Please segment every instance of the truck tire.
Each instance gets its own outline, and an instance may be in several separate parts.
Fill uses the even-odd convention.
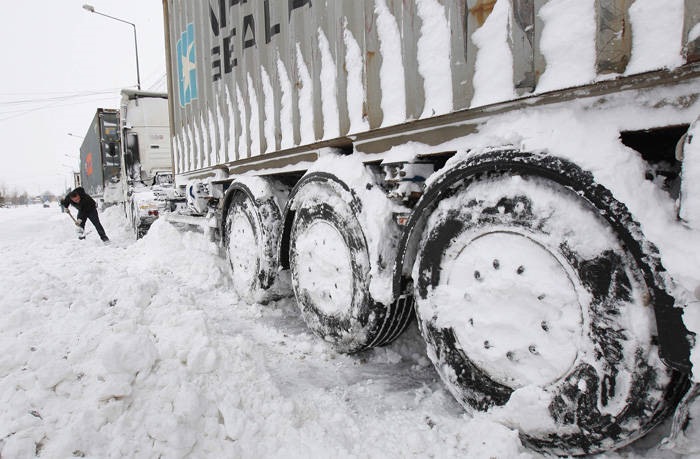
[[[362,204],[356,199],[349,203],[341,196],[351,193],[345,184],[329,174],[306,179],[302,184],[304,197],[296,205],[290,235],[289,258],[292,286],[302,317],[313,333],[332,345],[338,352],[353,353],[386,344],[396,338],[412,318],[412,303],[403,297],[388,306],[374,300],[370,292],[370,261],[366,236],[356,215]]]
[[[445,192],[434,202],[420,204],[426,213],[413,273],[417,316],[434,365],[452,393],[468,409],[484,410],[504,405],[506,424],[518,429],[524,442],[536,449],[563,455],[589,454],[620,447],[644,435],[670,412],[687,388],[687,377],[666,367],[659,357],[653,301],[662,281],[654,275],[663,270],[650,243],[646,242],[624,206],[576,166],[556,160],[518,156],[516,161],[504,161],[495,154],[467,168],[442,185]]]
[[[149,227],[148,225],[144,225],[139,222],[137,209],[135,208],[135,204],[132,204],[130,213],[131,217],[131,222],[130,220],[132,230],[136,241],[140,239],[148,232]]]
[[[275,282],[277,269],[277,262],[276,255],[277,245],[274,237],[277,227],[273,228],[275,222],[279,223],[280,213],[275,204],[267,201],[263,202],[254,201],[250,196],[239,191],[232,198],[225,214],[224,235],[223,240],[234,289],[238,296],[246,300],[264,303],[275,297],[275,293],[271,289]],[[264,221],[262,215],[267,216]]]

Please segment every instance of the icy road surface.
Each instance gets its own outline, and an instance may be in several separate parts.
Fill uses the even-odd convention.
[[[54,206],[47,208],[36,206],[0,210],[0,454],[2,458],[128,457],[327,458],[452,458],[542,458],[521,445],[516,432],[488,420],[488,415],[468,416],[442,385],[427,358],[414,324],[394,345],[352,356],[336,354],[306,329],[291,298],[269,305],[243,304],[232,294],[226,265],[215,246],[198,233],[183,233],[161,220],[142,241],[134,242],[119,208],[110,208],[100,216],[113,245],[103,246],[90,224],[86,241],[77,241],[71,221]],[[662,434],[659,430],[632,447],[600,457],[682,458],[654,446]]]

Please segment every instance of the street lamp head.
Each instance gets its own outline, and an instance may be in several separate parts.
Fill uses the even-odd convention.
[[[141,88],[140,81],[140,75],[138,57],[138,50],[136,34],[136,26],[134,23],[112,16],[96,11],[94,7],[88,4],[84,4],[83,9],[95,14],[100,15],[124,23],[131,25],[133,28],[134,37],[135,55],[136,59],[137,81],[137,87],[140,91]]]

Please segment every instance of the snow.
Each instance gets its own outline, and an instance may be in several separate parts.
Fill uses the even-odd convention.
[[[668,0],[661,2],[654,0],[636,0],[630,7],[629,12],[632,30],[633,53],[625,73],[632,74],[666,67],[673,68],[683,64],[681,39],[683,28],[683,22],[684,0]]]
[[[348,115],[350,122],[350,132],[358,132],[367,130],[369,126],[367,121],[363,114],[366,100],[366,96],[362,82],[363,72],[362,50],[360,48],[351,31],[347,27],[344,23],[343,38],[346,50],[345,62],[347,71],[347,95]]]
[[[236,150],[236,128],[233,96],[227,85],[225,86],[223,91],[225,100],[226,110],[229,122],[228,123],[229,128],[227,138],[228,138],[227,151],[227,160],[230,161],[237,159]]]
[[[383,114],[382,126],[397,124],[404,121],[406,117],[406,101],[404,71],[402,59],[401,37],[396,19],[391,13],[385,0],[376,0],[375,6],[376,26],[380,44],[379,48],[382,58],[380,73],[381,97],[381,107]]]
[[[688,41],[689,43],[694,41],[700,37],[700,23],[698,23],[689,31],[688,36]]]
[[[313,337],[297,316],[296,306],[288,299],[264,306],[239,302],[231,289],[224,260],[216,255],[218,249],[197,233],[183,233],[159,219],[145,238],[133,243],[118,209],[110,208],[100,216],[114,244],[104,247],[92,232],[85,241],[76,241],[70,221],[55,208],[36,207],[0,210],[0,248],[5,257],[0,269],[3,294],[0,298],[0,341],[4,350],[0,359],[0,454],[7,458],[42,457],[296,457],[534,457],[520,445],[516,432],[484,420],[476,422],[464,414],[437,380],[414,329],[392,346],[353,356],[338,355]]]
[[[274,92],[270,76],[264,67],[261,67],[261,77],[264,99],[264,112],[265,116],[264,125],[264,136],[266,144],[266,150],[262,153],[275,151],[276,147],[275,126],[275,110],[274,103],[275,99]]]
[[[249,126],[249,133],[251,142],[250,149],[250,156],[258,155],[261,153],[260,142],[260,123],[258,99],[256,90],[251,73],[246,73],[247,81],[247,99],[250,107]]]
[[[354,286],[350,252],[341,235],[336,228],[324,222],[316,222],[310,226],[296,238],[296,248],[300,266],[308,266],[309,270],[299,270],[299,285],[308,286],[306,289],[313,304],[317,306],[322,313],[337,315],[352,303]],[[319,250],[314,248],[322,240],[324,254],[323,258],[313,257]]]
[[[281,129],[281,148],[288,148],[294,145],[293,122],[292,84],[289,75],[283,62],[278,55],[277,62],[277,70],[282,94],[281,99],[280,123]]]
[[[450,67],[450,35],[451,27],[445,15],[445,7],[435,0],[417,0],[417,12],[422,21],[420,37],[418,41],[418,70],[424,80],[424,85],[426,105],[421,117],[427,117],[446,113],[452,111],[452,73]]]
[[[0,298],[0,406],[0,455],[10,458],[51,457],[189,457],[292,458],[351,457],[384,458],[421,457],[526,458],[541,457],[523,447],[515,431],[495,422],[490,414],[466,415],[447,392],[427,360],[421,339],[413,326],[395,344],[352,356],[335,354],[304,327],[291,298],[263,306],[239,301],[231,290],[224,259],[217,255],[218,249],[197,232],[181,232],[159,219],[145,238],[134,243],[118,208],[110,208],[100,215],[113,244],[104,247],[92,230],[85,241],[76,241],[71,222],[55,208],[32,207],[0,210],[0,249],[4,255],[0,270],[3,294]],[[604,455],[608,458],[629,457],[678,458],[674,453],[647,446]]]
[[[315,140],[313,98],[314,94],[313,82],[307,62],[305,62],[300,43],[296,43],[296,60],[298,75],[298,96],[299,100],[298,107],[299,112],[301,143],[311,143]]]
[[[495,5],[493,10],[483,25],[472,34],[471,38],[478,50],[476,60],[476,67],[473,80],[474,94],[471,103],[471,107],[476,107],[496,102],[515,98],[515,92],[513,86],[513,76],[512,55],[508,42],[508,26],[511,6],[509,1],[499,0]]]
[[[324,134],[323,134],[326,139],[338,137],[340,134],[338,105],[336,81],[337,79],[337,67],[331,51],[330,44],[322,28],[318,28],[318,40],[320,52],[321,66],[320,76],[321,80],[321,92]]]
[[[591,82],[595,79],[595,37],[596,33],[595,24],[594,0],[554,0],[546,3],[541,9],[539,15],[544,22],[540,47],[546,59],[546,67],[537,85],[537,92],[541,92],[584,84]]]
[[[39,445],[46,456],[70,456],[75,450],[90,456],[365,457],[530,457],[511,428],[522,424],[550,430],[546,407],[552,396],[528,384],[553,378],[571,357],[568,348],[553,360],[554,367],[516,372],[516,389],[507,406],[473,418],[464,413],[437,378],[414,327],[395,344],[355,356],[339,356],[313,337],[298,318],[293,299],[286,299],[263,306],[237,299],[218,249],[196,233],[180,233],[158,221],[144,240],[132,244],[115,210],[103,215],[114,244],[104,248],[91,237],[80,246],[61,216],[30,208],[0,211],[0,245],[3,255],[0,336],[10,351],[0,358],[0,402],[9,408],[0,415],[0,454],[10,457],[32,455]],[[514,146],[526,151],[545,151],[578,163],[629,208],[647,238],[657,245],[680,306],[686,305],[685,322],[692,331],[700,330],[700,228],[678,225],[674,200],[643,176],[647,165],[639,154],[619,143],[619,131],[685,123],[700,113],[696,99],[673,105],[689,92],[669,89],[666,98],[618,94],[608,96],[608,105],[598,105],[600,99],[584,99],[559,106],[537,107],[491,116],[471,136],[431,146],[408,142],[374,159],[409,160],[424,152],[460,151],[450,164],[494,146]],[[538,12],[542,21],[541,50],[547,65],[535,91],[539,93],[595,81],[595,13],[593,0],[549,0]],[[280,87],[280,134],[282,149],[295,146],[293,118],[298,117],[301,144],[315,141],[313,97],[321,97],[326,139],[337,129],[335,65],[328,41],[319,28],[321,87],[315,87],[300,44],[293,43],[295,68],[287,69],[278,55],[276,71]],[[633,49],[626,75],[681,64],[682,1],[635,0],[630,9]],[[485,24],[470,37],[477,47],[472,108],[514,98],[512,58],[508,40],[512,2],[499,0]],[[445,61],[449,56],[449,29],[442,1],[416,0],[421,25],[417,59],[426,97],[423,116],[451,111],[452,85]],[[323,155],[317,163],[293,166],[334,173],[357,191],[365,208],[358,217],[367,234],[371,260],[393,260],[397,235],[384,239],[394,208],[386,200],[366,169],[359,166],[360,155],[342,159]],[[399,25],[386,0],[374,1],[380,58],[380,85],[383,126],[405,122],[406,98]],[[259,154],[259,106],[264,108],[263,135],[271,139],[270,90],[266,77],[257,95],[249,72],[244,82],[225,91],[229,130],[229,159]],[[363,51],[347,26],[343,30],[350,132],[367,131]],[[202,167],[203,151],[208,151],[204,117],[188,113],[198,121],[185,122],[176,139],[181,170]],[[391,302],[391,270],[372,263],[370,289],[375,300]],[[650,446],[621,453],[633,457],[674,457]],[[562,321],[569,327],[550,346],[565,346],[574,336],[570,310]],[[338,257],[319,264],[319,274],[341,267],[345,255],[337,249]],[[484,335],[509,340],[508,331],[493,326]],[[500,368],[508,363],[483,354],[481,364]],[[316,227],[305,242],[327,236],[330,228]],[[573,241],[580,249],[597,250],[584,239]],[[648,328],[648,322],[629,320],[628,327]],[[294,87],[299,89],[299,107],[292,102]],[[553,263],[541,269],[560,276]],[[526,313],[508,310],[527,323]],[[242,130],[235,132],[235,107]],[[698,175],[690,163],[685,170],[694,178]],[[697,349],[691,357],[696,368],[700,355]],[[45,233],[47,220],[55,229]]]
[[[241,132],[240,132],[237,144],[238,148],[235,150],[237,154],[237,159],[246,158],[250,156],[249,143],[250,128],[248,122],[248,111],[246,107],[245,100],[241,91],[240,86],[236,86],[236,101],[241,123]]]

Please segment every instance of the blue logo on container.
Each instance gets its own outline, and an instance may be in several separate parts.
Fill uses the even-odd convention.
[[[178,81],[180,105],[183,107],[198,97],[197,86],[196,57],[194,42],[194,24],[190,23],[182,34],[180,39],[177,43],[177,53]]]

